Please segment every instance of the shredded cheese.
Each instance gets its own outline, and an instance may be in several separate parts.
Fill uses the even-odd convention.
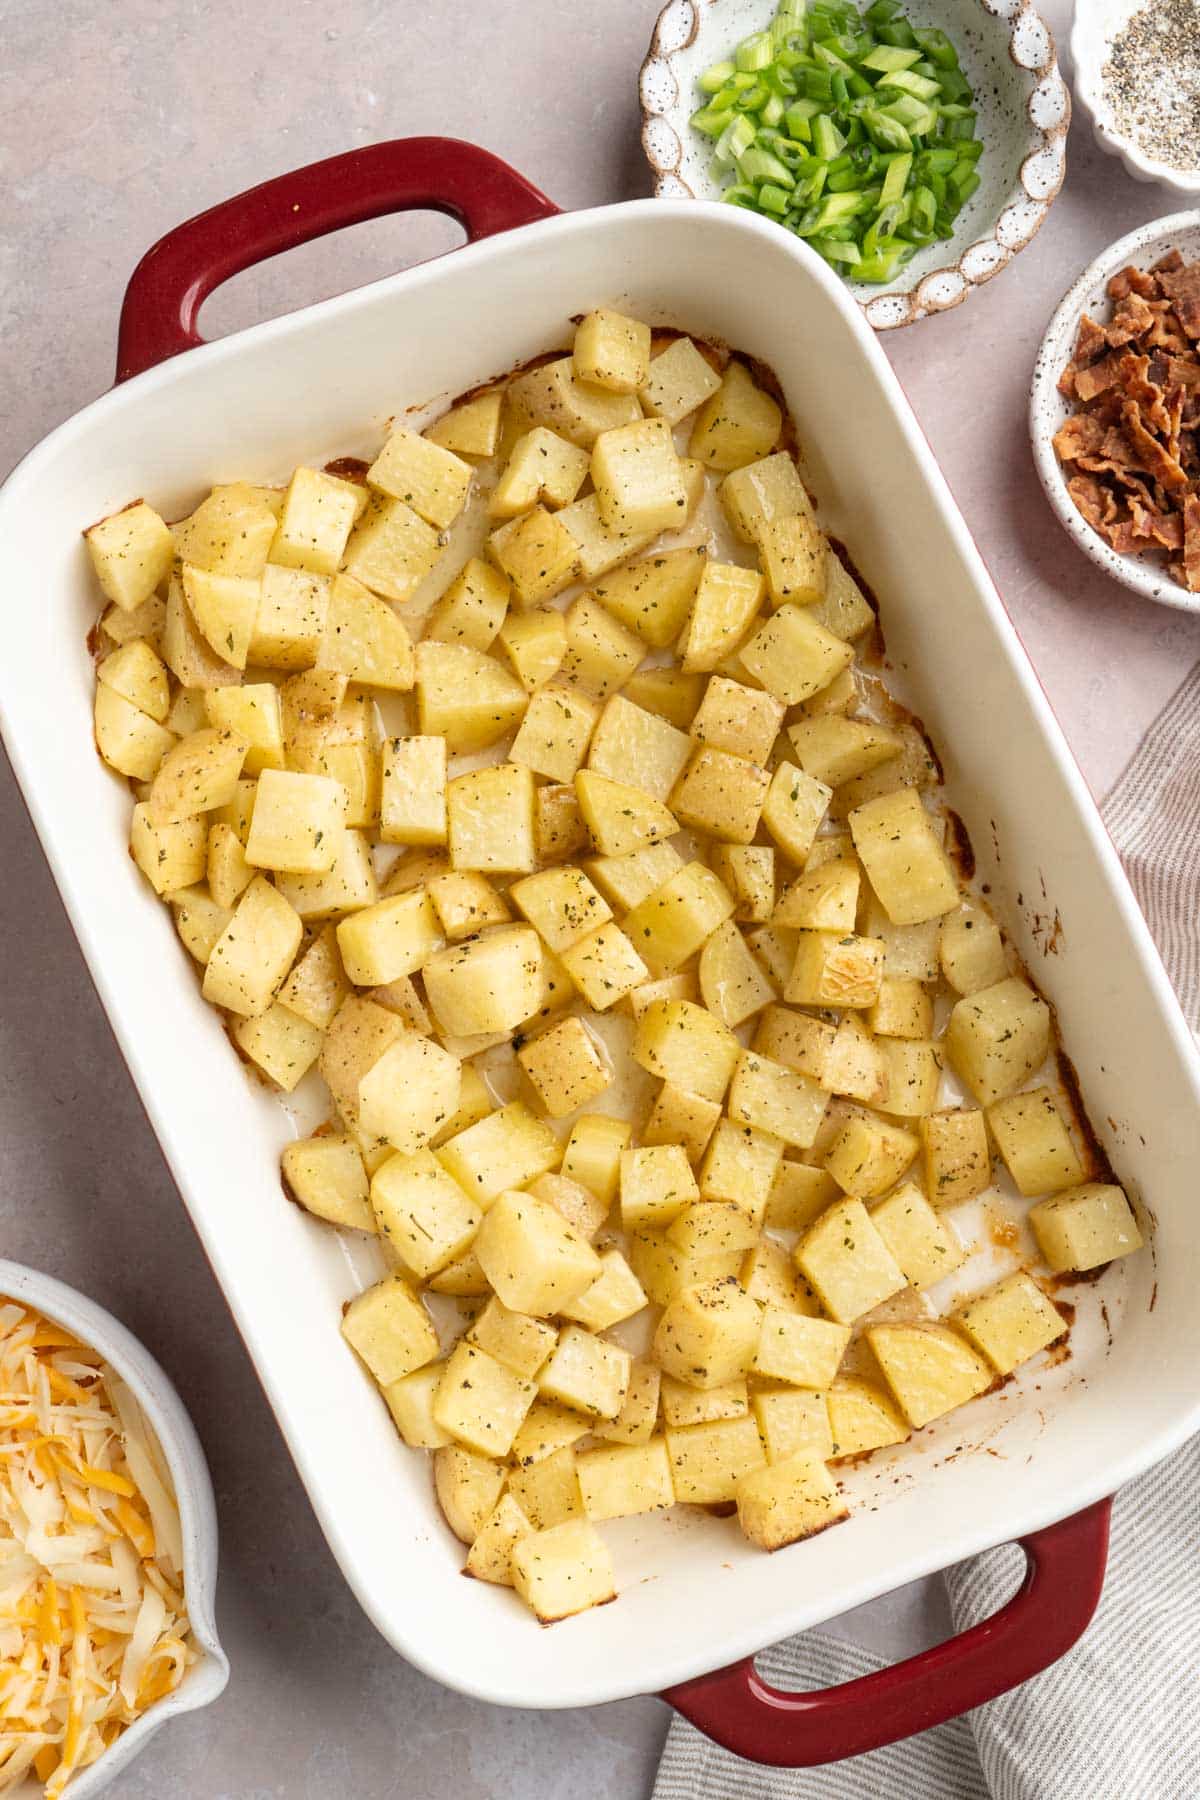
[[[168,1472],[156,1440],[131,1392],[91,1349],[18,1304],[0,1300],[0,1795],[35,1777],[48,1800],[62,1800],[74,1773],[92,1763],[140,1713],[177,1687],[195,1656],[184,1602],[181,1528]]]

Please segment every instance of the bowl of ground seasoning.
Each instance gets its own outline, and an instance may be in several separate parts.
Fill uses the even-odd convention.
[[[1076,0],[1071,42],[1077,99],[1091,118],[1097,142],[1108,153],[1117,156],[1135,179],[1158,182],[1186,194],[1200,194],[1200,0]]]

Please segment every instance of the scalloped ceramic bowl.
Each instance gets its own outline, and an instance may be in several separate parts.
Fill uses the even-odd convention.
[[[964,73],[974,87],[984,154],[978,166],[982,184],[959,215],[955,236],[921,250],[887,289],[849,283],[870,324],[882,332],[960,305],[972,289],[1001,272],[1038,232],[1063,182],[1071,98],[1057,66],[1053,36],[1040,16],[1022,0],[912,0],[905,12],[915,25],[943,27],[958,48]],[[670,0],[660,14],[640,77],[643,146],[661,198],[718,198],[721,187],[710,175],[711,145],[687,121],[701,100],[695,81],[705,68],[726,56],[741,39],[767,25],[776,12],[776,0]]]
[[[1117,158],[1133,178],[1142,182],[1157,182],[1183,195],[1200,196],[1200,144],[1197,148],[1196,167],[1188,171],[1173,168],[1147,155],[1138,145],[1119,129],[1103,90],[1102,73],[1113,38],[1137,11],[1146,6],[1146,0],[1076,0],[1070,42],[1077,99],[1091,123],[1096,141],[1103,151]]]
[[[229,1663],[216,1635],[214,1611],[218,1556],[217,1520],[211,1481],[199,1439],[181,1399],[155,1359],[119,1321],[93,1301],[54,1278],[20,1264],[0,1258],[0,1295],[35,1309],[99,1352],[130,1388],[155,1432],[171,1475],[180,1515],[188,1612],[194,1642],[201,1654],[176,1690],[150,1707],[94,1762],[75,1775],[68,1784],[69,1800],[96,1800],[126,1771],[152,1737],[171,1719],[213,1703],[229,1681]]]
[[[1057,382],[1072,353],[1082,312],[1103,318],[1109,303],[1105,292],[1108,279],[1129,262],[1147,267],[1172,248],[1178,248],[1188,261],[1200,259],[1200,211],[1191,210],[1164,217],[1138,228],[1112,244],[1082,272],[1055,310],[1037,355],[1030,391],[1029,426],[1036,469],[1043,489],[1061,524],[1082,551],[1109,576],[1148,600],[1180,610],[1200,612],[1200,593],[1191,593],[1174,581],[1157,558],[1120,555],[1090,526],[1072,502],[1062,468],[1053,449],[1053,437],[1076,408],[1058,392]]]

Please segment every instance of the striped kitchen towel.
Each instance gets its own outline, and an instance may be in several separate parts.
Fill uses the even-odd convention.
[[[1198,1800],[1200,1781],[1200,1438],[1123,1490],[1115,1503],[1109,1572],[1098,1614],[1074,1650],[1041,1676],[969,1715],[911,1739],[838,1764],[795,1771],[769,1770],[722,1751],[679,1717],[671,1722],[653,1800],[923,1800]],[[1165,708],[1104,803],[1104,816],[1194,1031],[1200,1021],[1200,663]],[[807,1690],[844,1682],[885,1666],[875,1653],[814,1630],[765,1652],[758,1660],[764,1676],[782,1687]],[[1011,1544],[954,1567],[944,1576],[955,1629],[964,1630],[997,1611],[1024,1574],[1024,1558]]]

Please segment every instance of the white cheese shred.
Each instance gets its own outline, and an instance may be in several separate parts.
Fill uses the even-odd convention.
[[[72,1775],[95,1761],[134,1719],[179,1685],[195,1656],[185,1609],[180,1518],[160,1448],[133,1395],[99,1357],[60,1327],[15,1303],[0,1300],[0,1795],[37,1780],[47,1800],[69,1796]]]

